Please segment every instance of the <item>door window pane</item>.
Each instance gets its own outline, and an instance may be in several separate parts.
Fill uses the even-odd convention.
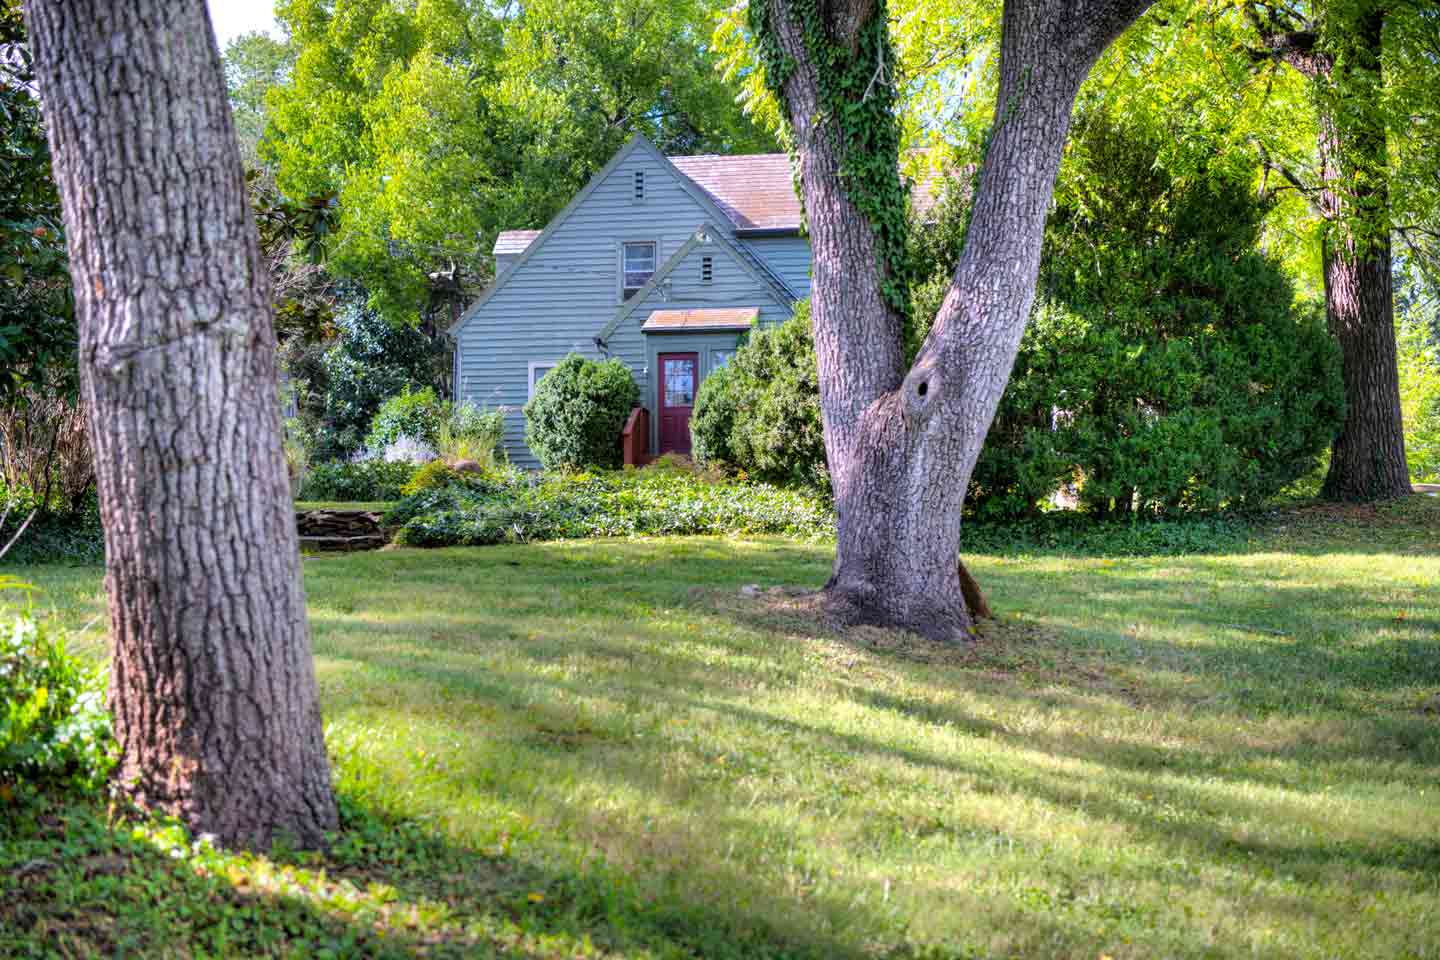
[[[664,406],[693,406],[695,383],[695,361],[691,359],[664,359]]]

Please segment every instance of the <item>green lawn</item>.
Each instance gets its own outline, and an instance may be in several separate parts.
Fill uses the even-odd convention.
[[[882,631],[827,632],[802,596],[739,597],[742,584],[819,586],[828,572],[829,548],[781,541],[673,540],[607,541],[314,557],[304,564],[329,739],[349,828],[328,856],[171,855],[176,836],[151,826],[108,828],[85,806],[47,811],[23,840],[0,846],[0,956],[47,944],[75,956],[148,948],[153,955],[350,955],[968,957],[1440,957],[1440,499],[1420,497],[1386,508],[1313,508],[1277,517],[1238,552],[1184,558],[967,556],[1002,619],[975,651],[937,650]],[[50,567],[27,570],[66,622],[78,629],[103,610],[99,570]],[[51,867],[16,873],[37,858]]]

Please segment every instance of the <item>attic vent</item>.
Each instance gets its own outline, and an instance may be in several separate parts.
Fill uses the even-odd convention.
[[[642,169],[634,173],[634,200],[640,201],[645,199],[645,173]]]
[[[701,258],[701,282],[707,284],[712,282],[713,278],[713,257],[707,255]]]

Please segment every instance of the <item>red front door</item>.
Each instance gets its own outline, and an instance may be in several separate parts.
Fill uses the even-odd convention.
[[[689,424],[698,382],[698,353],[693,353],[658,354],[659,430],[659,453],[675,452],[689,455],[691,448]]]

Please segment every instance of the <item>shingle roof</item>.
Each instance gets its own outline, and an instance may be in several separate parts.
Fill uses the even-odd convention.
[[[518,254],[523,252],[543,231],[539,230],[509,230],[500,232],[496,239],[492,252],[496,255]]]
[[[758,318],[758,307],[741,308],[665,309],[652,311],[641,329],[645,332],[665,331],[732,330],[749,330]]]
[[[788,154],[758,154],[733,156],[713,155],[667,157],[670,162],[708,194],[738,229],[798,229],[801,222],[801,206],[796,192]],[[923,214],[933,207],[944,180],[942,175],[927,166],[912,186],[912,204]]]
[[[798,229],[801,219],[801,207],[795,191],[788,154],[757,154],[733,156],[710,155],[669,157],[670,162],[708,194],[737,228],[783,228]]]
[[[788,154],[777,154],[677,156],[667,158],[678,170],[704,191],[737,229],[765,229],[798,230],[801,222],[801,206],[795,190]],[[914,184],[911,198],[921,213],[932,207],[943,181],[942,175],[928,168]],[[492,253],[499,255],[522,253],[540,234],[539,230],[510,230],[499,233]]]

